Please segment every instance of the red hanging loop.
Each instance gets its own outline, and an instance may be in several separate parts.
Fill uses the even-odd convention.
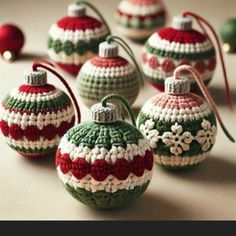
[[[192,12],[188,11],[187,11],[182,14],[184,18],[185,17],[190,16],[194,18],[197,22],[205,34],[208,39],[209,39],[211,43],[212,41],[210,37],[207,32],[202,23],[203,23],[207,26],[208,26],[214,36],[214,37],[216,41],[222,67],[224,78],[226,93],[228,103],[231,109],[234,110],[233,100],[231,91],[229,86],[227,73],[223,56],[223,53],[221,47],[220,40],[211,24],[205,19],[198,15]]]
[[[182,65],[182,66],[177,67],[174,72],[174,76],[177,80],[180,77],[181,73],[181,72],[186,71],[191,73],[196,80],[207,102],[215,114],[220,125],[225,134],[229,139],[230,141],[235,142],[234,138],[232,137],[226,128],[221,118],[216,105],[213,99],[207,89],[199,72],[191,66],[186,65]]]
[[[51,62],[45,61],[34,61],[32,67],[33,71],[37,71],[38,68],[42,68],[45,69],[55,75],[56,77],[60,79],[60,80],[66,88],[72,99],[75,107],[76,108],[77,116],[77,123],[80,123],[81,119],[81,115],[79,106],[77,101],[75,97],[73,92],[68,84],[64,78],[58,73],[53,69],[48,66],[49,65],[53,67],[55,67]],[[48,65],[45,65],[46,64]]]

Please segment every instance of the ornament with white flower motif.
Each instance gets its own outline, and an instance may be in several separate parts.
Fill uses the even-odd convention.
[[[47,74],[45,70],[37,69],[40,67],[50,71],[60,79],[64,84],[66,83],[63,78],[47,65],[35,62],[32,70],[25,73],[25,84],[22,85],[10,91],[2,102],[0,110],[0,129],[7,140],[7,144],[14,150],[25,157],[31,158],[50,157],[54,155],[60,139],[66,132],[70,128],[74,125],[75,115],[74,108],[71,100],[67,94],[60,89],[52,85],[47,83]],[[77,103],[76,108],[79,120],[80,118],[80,114],[78,105]],[[71,95],[71,89],[67,90]],[[76,102],[72,96],[74,103]]]
[[[104,41],[105,37],[110,34],[110,30],[105,20],[98,10],[90,3],[85,1],[78,1],[77,4],[73,4],[69,5],[68,10],[68,15],[62,18],[52,25],[49,31],[48,46],[48,54],[51,60],[55,62],[64,70],[69,73],[73,75],[77,75],[81,67],[86,61],[94,56],[98,53],[98,46],[100,42]],[[88,6],[90,8],[100,17],[101,21],[86,14],[86,9],[84,5]]]
[[[143,193],[147,188],[152,177],[153,161],[153,155],[148,141],[135,126],[135,119],[131,110],[127,102],[122,96],[112,94],[104,97],[101,103],[93,105],[91,109],[92,121],[83,122],[69,130],[63,137],[59,145],[56,156],[56,166],[59,177],[67,190],[79,201],[89,206],[100,208],[115,208],[120,207],[129,203]],[[117,107],[110,103],[106,102],[111,99],[112,101],[119,100],[126,107],[132,120],[133,125],[121,120],[120,120]]]
[[[157,0],[122,0],[119,4],[116,13],[116,19],[119,31],[125,36],[131,39],[138,41],[142,41],[146,39],[153,33],[165,25],[167,15],[165,7],[162,2],[163,1]]]
[[[205,27],[206,26],[210,29],[215,38],[224,78],[225,82],[225,89],[229,105],[232,107],[233,102],[230,90],[225,66],[221,46],[218,37],[214,29],[209,22],[198,15],[191,12],[186,12],[181,16],[177,16],[173,18],[172,26],[161,29],[150,36],[143,47],[141,58],[141,62],[142,68],[147,80],[160,91],[164,91],[164,83],[165,79],[171,76],[176,67],[183,65],[189,65],[195,68],[201,75],[205,85],[209,84],[213,76],[216,66],[216,50],[212,40],[209,36]],[[190,79],[192,92],[199,92],[197,83],[191,74],[187,77]],[[201,27],[204,32],[199,32],[192,27],[192,18],[194,18]]]
[[[189,66],[181,66],[176,69],[175,76],[177,77],[170,77],[165,80],[165,92],[155,96],[146,102],[142,108],[137,121],[138,126],[144,137],[148,139],[151,147],[154,153],[154,159],[158,164],[168,168],[179,169],[196,165],[205,159],[212,148],[215,142],[217,132],[216,123],[216,115],[223,129],[232,141],[234,140],[228,133],[223,124],[220,118],[213,101],[210,96],[205,87],[202,79],[199,73],[193,68]],[[195,79],[197,77],[201,79],[196,79],[200,85],[201,89],[206,96],[206,100],[199,96],[189,92],[190,88],[190,83],[188,78],[179,78],[179,74],[185,72],[190,72]]]

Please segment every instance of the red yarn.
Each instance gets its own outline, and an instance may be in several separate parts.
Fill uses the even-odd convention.
[[[143,175],[145,168],[145,164],[144,157],[137,155],[139,156],[135,156],[133,160],[132,171],[136,176],[141,177]]]
[[[54,125],[50,124],[46,126],[42,129],[42,137],[43,135],[46,139],[51,140],[57,135],[58,131],[56,127]]]
[[[172,42],[187,44],[191,44],[202,43],[205,41],[206,41],[206,36],[197,31],[192,29],[193,30],[185,31],[176,29],[169,27],[168,28],[164,28],[159,30],[157,33],[160,37],[161,38],[169,41]]]
[[[119,67],[128,65],[129,63],[125,58],[118,56],[114,58],[105,58],[98,56],[93,57],[90,61],[91,63],[91,64],[97,67],[103,67],[107,68],[112,67]]]
[[[150,67],[153,69],[156,69],[159,65],[158,59],[157,56],[152,56],[149,60],[148,62]]]
[[[70,74],[74,76],[76,76],[80,70],[83,64],[73,65],[75,64],[66,64],[58,62],[56,62],[57,65],[65,71]]]
[[[7,137],[9,134],[9,128],[7,122],[3,120],[1,120],[0,123],[0,128],[3,135]]]
[[[173,73],[174,69],[175,69],[175,65],[173,61],[170,59],[168,58],[163,62],[162,66],[163,70],[167,73]]]
[[[208,69],[213,71],[215,69],[216,65],[216,58],[215,57],[213,58],[209,61],[208,68]]]
[[[112,169],[109,163],[104,160],[96,160],[91,166],[91,175],[95,180],[100,181],[104,181],[108,176],[109,175],[111,174],[112,170]]]
[[[65,30],[71,30],[75,31],[76,30],[81,30],[85,31],[86,29],[90,29],[92,30],[96,28],[100,28],[102,24],[100,21],[94,18],[89,16],[79,17],[73,17],[67,16],[65,17],[64,17],[57,22],[57,26]]]
[[[24,44],[24,37],[23,33],[17,26],[10,24],[5,24],[1,26],[0,27],[0,52],[1,54],[5,52],[6,51],[12,51],[17,54],[19,53],[19,52],[22,48]]]
[[[18,90],[21,92],[24,92],[33,94],[37,94],[48,93],[54,91],[56,89],[55,86],[54,86],[50,84],[45,84],[47,85],[38,86],[22,85],[20,86]]]
[[[205,62],[203,61],[197,61],[195,65],[194,64],[194,68],[200,73],[203,74],[205,72],[206,68]]]
[[[83,178],[88,174],[90,173],[90,166],[88,162],[83,158],[77,158],[76,160],[72,162],[72,169],[71,171],[73,175],[74,176],[78,179],[82,179]]]
[[[26,127],[24,131],[24,134],[29,141],[37,141],[39,139],[41,131],[40,133],[40,130],[36,127],[38,126],[30,125]]]
[[[60,164],[60,168],[63,174],[65,174],[69,172],[72,168],[72,162],[70,158],[69,154],[64,154],[60,157],[59,162]]]
[[[153,157],[153,153],[151,151],[147,150],[145,153],[144,159],[145,163],[145,168],[150,171],[152,170],[154,161]]]
[[[60,159],[62,154],[61,155],[61,150],[59,149],[56,150],[55,159],[55,166],[58,167],[60,163]]]
[[[16,124],[12,124],[9,128],[9,133],[12,138],[17,141],[17,140],[21,139],[24,135],[24,131],[20,128],[20,126]]]
[[[68,122],[64,121],[63,121],[58,128],[58,133],[61,137],[62,136],[74,125],[71,126]]]
[[[127,178],[129,175],[131,171],[131,166],[130,164],[126,159],[122,158],[123,159],[118,159],[115,163],[113,167],[113,175],[119,180],[123,180],[127,179]]]

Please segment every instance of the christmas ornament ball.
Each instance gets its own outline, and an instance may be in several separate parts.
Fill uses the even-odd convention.
[[[0,26],[0,52],[3,57],[8,60],[13,60],[20,52],[24,45],[25,40],[24,35],[22,31],[18,26],[11,24],[4,24]]]
[[[220,32],[223,43],[223,47],[224,51],[229,52],[236,52],[236,18],[231,18],[224,22],[220,29]]]
[[[38,70],[36,71],[27,71],[24,76],[25,78],[25,83],[9,92],[2,102],[0,113],[0,127],[2,134],[6,137],[7,143],[11,148],[23,156],[29,158],[49,157],[55,154],[60,139],[67,130],[73,126],[74,122],[74,109],[70,99],[66,93],[50,84],[47,83],[47,75],[45,70]]]
[[[56,166],[59,177],[65,187],[75,199],[91,207],[107,209],[120,207],[126,205],[139,196],[147,189],[152,176],[153,160],[153,156],[148,141],[144,139],[140,131],[134,126],[124,121],[120,120],[116,106],[108,102],[105,106],[98,104],[93,105],[91,109],[92,117],[92,121],[88,121],[80,124],[70,129],[63,137],[59,145],[56,156]]]
[[[206,101],[201,97],[190,92],[190,83],[188,78],[178,78],[170,77],[165,80],[165,92],[158,94],[146,102],[142,108],[137,120],[138,126],[145,138],[147,138],[154,153],[154,158],[157,164],[170,169],[181,169],[190,167],[196,165],[204,160],[214,145],[217,131],[215,115]]]
[[[109,29],[99,20],[86,14],[86,7],[82,4],[70,4],[68,7],[68,15],[60,19],[54,24],[51,27],[49,31],[48,48],[48,54],[51,60],[55,62],[64,70],[69,73],[73,75],[77,75],[81,67],[86,61],[98,53],[98,46],[100,42],[104,41],[109,34]]]
[[[144,40],[157,30],[165,25],[166,19],[166,11],[161,1],[157,0],[122,0],[119,4],[116,13],[116,20],[119,31],[125,36],[131,39],[138,41],[142,41]]]
[[[132,105],[137,97],[139,92],[140,86],[140,81],[139,76],[134,66],[128,61],[124,58],[119,55],[119,50],[117,42],[110,42],[110,44],[106,41],[99,44],[99,55],[94,57],[86,62],[82,67],[78,75],[77,82],[78,80],[78,89],[81,100],[89,107],[94,104],[99,102],[106,95],[113,93],[119,94],[126,98],[130,105]]]
[[[188,17],[177,16],[173,18],[172,26],[164,28],[150,36],[146,42],[143,49],[141,63],[143,71],[148,81],[150,81],[159,91],[164,91],[164,82],[165,78],[172,76],[174,69],[181,65],[189,65],[194,67],[201,75],[206,85],[208,85],[212,78],[216,67],[216,54],[214,46],[207,36],[192,28],[192,18]],[[196,82],[191,76],[189,78],[191,82],[191,91],[199,90]]]

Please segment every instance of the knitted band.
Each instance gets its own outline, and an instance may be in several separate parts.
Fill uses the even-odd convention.
[[[176,79],[175,77],[168,77],[170,78],[166,78],[165,83],[165,92],[169,94],[174,94],[176,95],[185,94],[189,93],[190,89],[190,81],[186,78],[180,78]]]
[[[86,9],[83,5],[75,4],[70,4],[68,7],[68,16],[75,17],[84,17],[86,14]]]
[[[119,50],[118,45],[117,43],[113,42],[108,43],[108,42],[105,41],[105,42],[100,43],[99,46],[99,56],[102,57],[117,57],[118,55]]]
[[[110,123],[115,122],[118,120],[119,114],[118,116],[118,111],[116,106],[110,103],[107,103],[105,107],[101,105],[103,104],[99,103],[94,105],[91,108],[91,112],[92,120],[98,123]]]
[[[36,86],[41,86],[47,84],[47,75],[46,71],[42,70],[39,70],[35,71],[26,71],[24,75],[25,80],[25,84],[27,85]]]
[[[192,28],[192,19],[188,17],[176,16],[173,19],[172,26],[174,29],[181,30],[191,30]]]

